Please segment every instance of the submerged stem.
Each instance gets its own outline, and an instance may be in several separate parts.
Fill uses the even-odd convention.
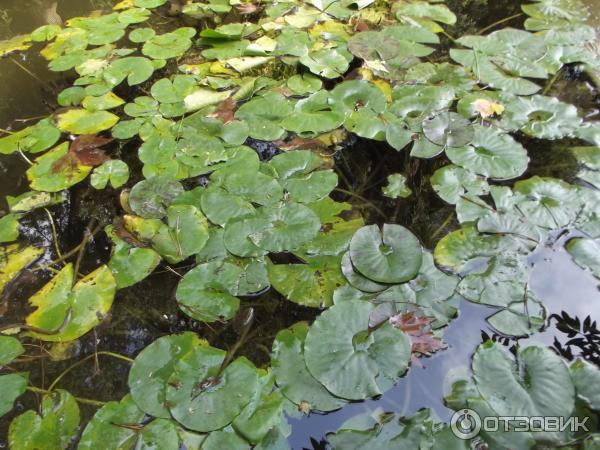
[[[73,396],[73,397],[77,402],[94,406],[100,406],[98,407],[104,406],[107,402],[84,398]],[[54,391],[39,388],[32,386],[27,386],[27,390],[31,392],[43,394],[50,394]]]
[[[504,18],[493,23],[485,27],[475,34],[480,35],[481,35],[497,26],[510,21],[519,17],[523,16],[523,13],[518,13],[511,16]]]

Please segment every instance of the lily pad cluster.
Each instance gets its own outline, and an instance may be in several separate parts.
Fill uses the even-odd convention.
[[[581,165],[577,184],[538,175],[524,179],[531,157],[526,147],[529,139],[578,139],[577,144],[600,145],[600,125],[584,119],[576,107],[548,95],[566,65],[581,64],[588,72],[599,71],[596,30],[582,22],[588,15],[577,0],[538,0],[523,5],[526,30],[506,28],[487,34],[456,38],[447,58],[438,56],[444,25],[455,25],[457,18],[442,1],[406,0],[383,6],[369,0],[301,0],[262,2],[230,0],[188,1],[181,8],[186,20],[166,19],[168,0],[123,0],[109,13],[76,18],[0,43],[0,56],[38,46],[51,71],[63,72],[74,81],[56,97],[60,109],[36,123],[0,138],[0,154],[18,154],[31,164],[26,174],[31,191],[7,199],[8,213],[0,219],[0,292],[34,264],[50,277],[28,301],[33,310],[0,341],[1,416],[28,387],[28,374],[14,369],[25,349],[19,340],[69,343],[92,331],[108,314],[118,291],[142,282],[162,263],[185,266],[174,296],[180,310],[194,320],[209,323],[233,320],[243,302],[273,289],[281,300],[323,311],[311,325],[302,321],[276,334],[269,368],[258,368],[247,359],[214,347],[191,332],[161,337],[137,354],[128,376],[130,394],[102,406],[87,425],[80,424],[78,398],[53,386],[44,395],[40,408],[15,416],[9,429],[10,448],[68,448],[81,427],[78,448],[288,449],[288,415],[340,409],[345,403],[383,395],[407,370],[416,344],[401,322],[418,316],[440,343],[443,328],[456,316],[459,298],[497,308],[487,322],[500,334],[520,338],[544,328],[548,312],[529,287],[531,254],[544,245],[554,246],[559,233],[579,233],[565,245],[576,262],[600,278],[600,154],[597,147],[577,147],[572,152]],[[439,197],[454,208],[461,227],[442,238],[431,255],[412,232],[399,224],[368,225],[351,205],[333,200],[339,180],[334,169],[342,141],[350,135],[383,143],[411,158],[436,159],[429,182]],[[533,347],[519,351],[515,362],[497,344],[485,343],[475,354],[472,379],[456,385],[446,404],[455,409],[472,408],[484,415],[563,415],[598,410],[598,371],[581,360],[568,367],[549,350]],[[68,201],[72,187],[87,181],[95,189],[119,198],[124,213],[100,225],[112,243],[110,260],[83,274],[79,260],[30,245],[20,239],[20,221],[48,213],[51,229],[56,233],[50,208]],[[467,448],[425,410],[407,419],[388,413],[350,421],[328,439],[333,448]],[[509,432],[482,437],[493,448],[529,448],[542,441],[562,445],[573,436],[550,434],[542,436]],[[383,194],[393,201],[411,195],[408,172],[389,175]],[[553,393],[552,406],[540,400],[541,391]],[[514,364],[527,368],[527,380],[519,378]],[[254,150],[268,144],[271,155]]]

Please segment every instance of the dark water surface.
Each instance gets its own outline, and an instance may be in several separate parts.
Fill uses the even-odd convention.
[[[196,330],[213,345],[223,348],[231,347],[239,337],[233,324],[217,327],[209,327],[186,318],[180,312],[172,296],[179,278],[163,267],[139,285],[118,292],[110,317],[101,326],[66,349],[75,359],[47,364],[42,360],[30,369],[33,384],[44,388],[63,370],[78,359],[97,351],[112,351],[133,357],[143,348],[160,336],[185,330]],[[359,413],[381,409],[409,415],[421,408],[430,407],[444,421],[451,415],[443,404],[444,392],[456,377],[468,372],[472,353],[482,340],[482,331],[491,337],[493,333],[486,325],[485,318],[493,313],[493,309],[461,301],[459,317],[448,326],[444,336],[449,348],[423,361],[423,368],[413,367],[395,387],[379,399],[350,404],[338,412],[290,420],[293,430],[289,442],[294,449],[319,448],[326,433],[337,429],[345,420]],[[387,174],[407,169],[417,178],[431,168],[425,163],[407,162],[397,152],[371,147],[360,141],[346,151],[343,172],[359,168],[370,186],[367,197],[386,213],[387,221],[397,221],[411,228],[431,249],[435,244],[427,239],[452,211],[431,193],[426,179],[411,184],[423,187],[410,201],[399,205],[391,201],[381,200],[380,190]],[[29,119],[50,114],[56,107],[55,96],[68,82],[64,75],[48,72],[45,61],[33,52],[0,59],[0,129],[18,129],[30,123]],[[588,316],[600,322],[600,292],[597,280],[589,273],[576,266],[560,244],[537,251],[529,261],[534,265],[530,286],[552,315],[564,311],[582,321]],[[247,299],[242,304],[255,308],[256,318],[251,337],[241,346],[239,354],[247,356],[258,365],[267,365],[272,341],[277,331],[300,320],[312,320],[317,312],[285,302],[274,292],[257,298]],[[50,20],[71,17],[113,4],[107,0],[60,0],[54,9],[52,0],[0,0],[0,39],[28,32]],[[97,365],[92,361],[70,372],[59,384],[77,396],[106,401],[120,399],[127,391],[128,363],[100,357]],[[81,241],[84,226],[92,215],[109,215],[117,202],[116,193],[90,194],[82,188],[76,188],[68,205],[55,208],[63,249],[70,249]],[[473,32],[517,11],[519,2],[474,0],[446,2],[456,13],[476,11],[462,22],[460,30],[448,30],[454,34]],[[28,188],[24,173],[27,166],[18,156],[0,158],[0,198],[24,192]],[[27,311],[26,300],[44,281],[34,277],[11,290],[9,310],[2,322],[24,315]],[[52,242],[49,223],[42,213],[25,222],[25,235],[38,244],[50,246]],[[100,234],[91,244],[83,266],[93,268],[108,258],[109,245]],[[556,327],[557,320],[551,319],[547,330],[519,343],[553,345],[555,339],[562,343],[569,339]],[[30,393],[20,399],[15,410],[0,420],[0,447],[4,445],[8,425],[14,416],[36,405],[37,398]],[[582,103],[596,105],[593,91],[584,89],[585,79],[567,84],[565,95],[570,93]],[[532,173],[548,169],[548,160],[540,156],[546,149],[537,148],[535,143],[525,143],[532,154]],[[95,414],[95,408],[82,405],[83,421]],[[381,217],[370,217],[369,221],[382,221]],[[593,106],[585,111],[594,115]],[[597,0],[588,0],[593,6]]]

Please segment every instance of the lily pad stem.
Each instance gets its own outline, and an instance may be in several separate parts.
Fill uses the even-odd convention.
[[[106,403],[106,402],[78,397],[73,397],[77,402],[94,406],[103,407]],[[31,392],[43,394],[49,394],[53,391],[30,386],[26,389]]]
[[[51,270],[51,266],[58,264],[73,256],[79,252],[84,242],[82,242],[61,257],[46,264],[35,268],[33,271],[47,270]],[[92,237],[99,232],[102,226],[97,226],[91,233]]]
[[[58,237],[56,228],[54,220],[50,212],[47,208],[44,208],[44,210],[48,216],[52,231],[54,245],[58,256],[60,258],[63,256],[60,249],[58,241]]]
[[[431,236],[430,239],[432,240],[436,238],[449,224],[452,220],[454,216],[455,211],[451,209],[451,211],[447,217],[444,221],[434,232]]]
[[[512,20],[520,17],[523,16],[523,13],[518,13],[511,16],[504,18],[493,23],[480,30],[480,31],[475,34],[480,35],[481,35],[499,25],[503,24]]]
[[[86,249],[90,239],[92,238],[91,229],[96,219],[92,219],[86,228],[84,237],[80,247],[79,252],[74,268],[74,272],[76,275],[79,274],[79,269]]]
[[[387,218],[384,212],[370,201],[364,197],[356,193],[340,188],[335,188],[335,191],[337,191],[347,195],[358,199],[364,202],[365,203],[375,211],[383,218]]]
[[[52,391],[64,376],[74,369],[82,365],[90,359],[94,359],[98,356],[107,356],[122,360],[130,363],[133,362],[133,359],[117,353],[106,351],[99,351],[101,352],[96,352],[87,356],[73,364],[63,371],[52,383],[47,390]]]
[[[546,85],[542,93],[542,95],[546,95],[550,90],[559,77],[562,72],[562,70],[560,70],[556,72],[556,73],[549,81]]]

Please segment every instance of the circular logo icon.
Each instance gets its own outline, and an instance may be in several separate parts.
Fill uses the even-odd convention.
[[[463,409],[454,413],[451,419],[451,429],[455,436],[463,440],[467,440],[477,436],[481,429],[482,422],[480,416],[474,410],[468,409]]]

